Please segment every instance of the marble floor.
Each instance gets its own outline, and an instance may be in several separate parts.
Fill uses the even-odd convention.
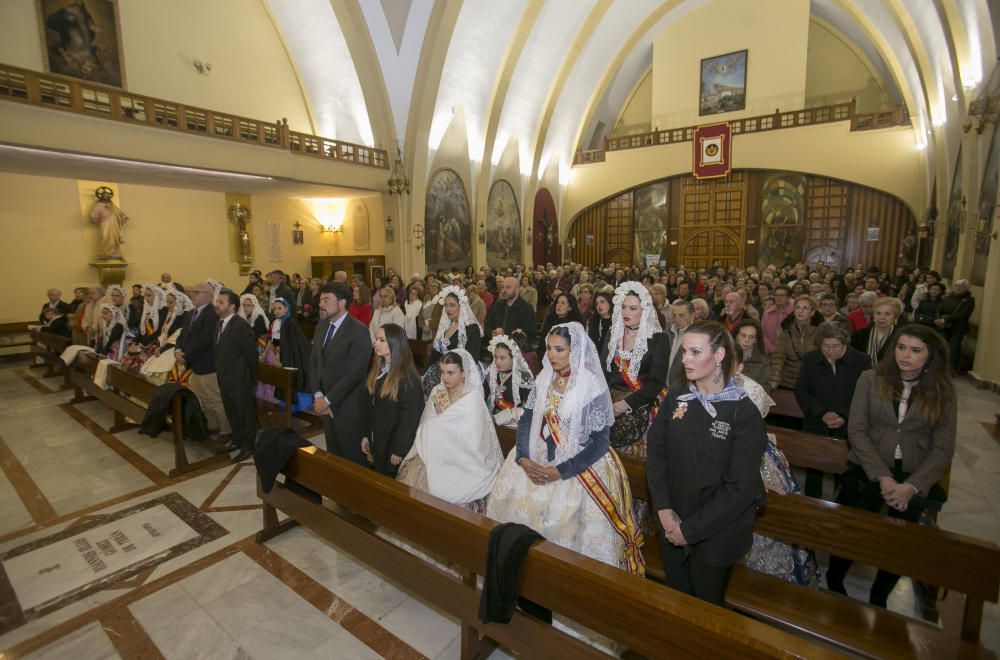
[[[167,438],[140,436],[135,429],[112,434],[106,430],[113,422],[112,413],[98,401],[70,405],[71,392],[59,391],[60,379],[44,378],[25,361],[0,364],[0,658],[268,658],[459,658],[459,623],[368,568],[362,562],[298,527],[260,546],[252,537],[262,524],[252,464],[227,465],[170,479],[174,448]],[[959,442],[952,470],[951,497],[938,521],[945,529],[1000,543],[1000,445],[991,432],[1000,399],[960,382]],[[983,627],[984,647],[1000,652],[1000,607],[987,603]],[[912,615],[915,602],[910,581],[903,579],[890,599],[890,609]],[[848,580],[848,590],[858,597],[865,595],[865,572],[856,568]],[[194,448],[190,460],[204,457]],[[498,649],[492,658],[508,657]]]

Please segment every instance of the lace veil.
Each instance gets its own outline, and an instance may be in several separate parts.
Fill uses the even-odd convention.
[[[459,313],[458,324],[459,346],[465,347],[467,339],[466,326],[474,324],[482,329],[471,309],[467,295],[464,289],[458,286],[450,285],[442,289],[438,298],[438,304],[444,305],[448,296],[452,295],[456,296],[459,302]],[[440,340],[444,340],[446,332],[451,323],[446,312],[442,312],[435,338],[435,344]]]
[[[640,282],[625,281],[616,288],[613,300],[613,310],[606,364],[609,372],[614,368],[614,359],[616,354],[628,359],[629,363],[628,371],[631,378],[635,380],[638,376],[640,364],[648,349],[648,341],[654,334],[662,331],[654,304],[647,289]],[[625,299],[629,294],[639,297],[642,312],[637,335],[632,350],[627,352],[621,349],[624,332],[624,324],[622,309]]]
[[[506,335],[502,334],[492,338],[488,346],[489,354],[494,355],[497,347],[502,346],[508,348],[512,357],[511,387],[514,405],[519,407],[522,403],[520,399],[520,388],[525,387],[531,387],[534,382],[534,377],[522,354],[518,345],[514,340]],[[490,387],[490,401],[497,399],[499,384],[499,374],[494,360],[487,371]]]
[[[556,447],[555,460],[551,462],[547,459],[547,447],[540,433],[548,394],[555,374],[547,355],[542,359],[543,367],[536,379],[534,387],[525,407],[534,410],[529,438],[530,459],[542,465],[557,465],[577,455],[590,441],[590,434],[610,427],[614,420],[611,398],[596,348],[582,325],[577,322],[556,325],[552,329],[567,328],[570,333],[570,379],[559,403],[560,442]]]

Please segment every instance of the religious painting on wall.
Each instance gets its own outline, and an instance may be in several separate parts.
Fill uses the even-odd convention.
[[[118,87],[125,87],[125,78],[120,21],[117,2],[113,0],[38,0],[40,26],[43,45],[43,56],[47,70],[52,73]]]
[[[650,262],[655,255],[655,262],[666,260],[665,247],[669,211],[668,196],[669,186],[668,182],[662,181],[639,188],[635,193],[634,212],[635,216],[634,233],[635,244],[634,251],[637,261]]]
[[[454,170],[445,168],[435,173],[428,188],[425,205],[426,247],[427,269],[432,270],[450,270],[453,266],[461,270],[471,264],[471,217],[468,200],[462,180]]]
[[[491,187],[488,198],[487,231],[486,243],[488,264],[496,268],[505,268],[521,261],[521,218],[518,204],[511,184],[505,180],[498,180]]]
[[[995,127],[980,188],[980,196],[976,224],[976,234],[971,279],[973,285],[981,286],[985,284],[987,265],[997,209],[998,187],[998,177],[1000,177],[1000,128]]]
[[[960,146],[956,159],[948,205],[947,218],[945,226],[945,243],[940,274],[946,279],[950,280],[954,275],[959,245],[961,223],[964,212],[963,206],[962,155],[962,147]]]
[[[703,59],[701,61],[699,111],[700,116],[743,110],[746,106],[747,49],[735,52]]]
[[[770,264],[779,265],[787,263],[796,263],[801,260],[803,251],[806,183],[805,177],[800,174],[784,172],[767,173],[763,180],[761,196],[761,214],[760,243],[758,253],[758,267],[762,269]]]

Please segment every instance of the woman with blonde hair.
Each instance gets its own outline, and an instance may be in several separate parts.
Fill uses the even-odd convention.
[[[369,324],[369,331],[372,339],[374,342],[375,331],[384,325],[389,323],[393,323],[401,327],[405,327],[406,322],[405,317],[396,300],[396,295],[390,287],[384,287],[377,292],[378,306],[373,310],[371,322]]]
[[[888,354],[891,344],[890,339],[895,331],[899,319],[903,312],[903,305],[897,298],[885,297],[871,302],[872,320],[868,325],[854,333],[851,340],[852,347],[867,354],[871,360],[873,368],[877,368],[878,364]]]
[[[815,349],[815,338],[818,324],[815,319],[817,308],[816,302],[810,295],[800,295],[795,300],[792,312],[781,324],[775,346],[770,359],[770,386],[772,390],[779,387],[794,390],[804,355]]]

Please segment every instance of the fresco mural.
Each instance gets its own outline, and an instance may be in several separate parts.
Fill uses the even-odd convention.
[[[994,131],[980,189],[980,197],[976,225],[977,230],[971,276],[972,284],[981,286],[985,284],[987,265],[997,206],[998,189],[998,176],[1000,176],[1000,127],[996,127]]]
[[[948,205],[945,228],[945,245],[940,274],[946,279],[950,281],[954,276],[959,244],[961,223],[964,210],[962,205],[963,193],[962,168],[962,147],[960,146],[956,159]]]
[[[453,266],[462,270],[471,263],[471,218],[468,200],[462,180],[454,170],[446,168],[436,171],[428,188],[425,205],[426,257],[428,270],[450,270]]]
[[[804,232],[806,177],[800,174],[782,172],[780,173],[768,173],[763,180],[761,196],[761,218],[760,241],[758,256],[758,266],[762,268],[769,264],[795,263],[802,258]]]
[[[487,235],[486,241],[487,253],[487,263],[495,268],[505,268],[522,261],[522,235],[520,211],[513,188],[507,180],[497,180],[491,188],[488,196]]]
[[[664,247],[669,216],[669,182],[661,181],[635,190],[634,205],[634,217],[635,241],[633,253],[635,261],[647,264],[654,258],[657,262],[667,260]]]

